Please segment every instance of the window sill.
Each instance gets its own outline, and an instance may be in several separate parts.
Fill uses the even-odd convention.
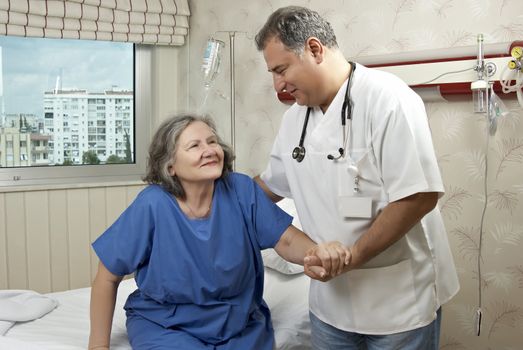
[[[33,185],[11,186],[0,187],[0,193],[20,192],[43,191],[61,190],[68,189],[100,188],[130,186],[135,186],[146,185],[146,183],[140,180],[124,180],[122,181],[94,182],[76,183],[54,184],[37,185]]]

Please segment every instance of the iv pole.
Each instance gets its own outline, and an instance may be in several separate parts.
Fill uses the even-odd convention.
[[[234,46],[235,40],[235,31],[229,32],[230,50],[230,89],[231,89],[230,93],[231,125],[231,145],[234,152],[236,152],[235,141],[235,107],[235,50]],[[233,170],[236,170],[235,161],[233,159]]]
[[[235,142],[235,129],[236,131],[235,122],[236,119],[235,114],[235,45],[235,35],[238,33],[244,33],[246,32],[230,31],[218,31],[215,33],[228,33],[229,35],[230,66],[230,99],[231,127],[230,131],[231,135],[231,145],[234,151],[236,151]],[[236,168],[236,163],[233,159],[233,170],[237,169]]]

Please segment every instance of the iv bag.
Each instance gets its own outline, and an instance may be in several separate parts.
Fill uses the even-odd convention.
[[[506,116],[508,114],[508,110],[506,106],[496,93],[495,93],[493,89],[491,91],[489,105],[489,123],[490,121],[489,129],[490,135],[494,135],[497,130],[497,126],[498,118]]]
[[[201,69],[203,74],[203,80],[205,88],[209,88],[212,84],[215,79],[217,74],[219,71],[222,50],[224,46],[224,42],[213,38],[210,38],[207,42],[205,50]]]

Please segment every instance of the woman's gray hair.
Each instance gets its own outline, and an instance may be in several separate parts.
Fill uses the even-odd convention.
[[[225,178],[232,170],[232,164],[235,157],[232,148],[224,142],[218,134],[215,123],[209,116],[187,115],[173,116],[163,122],[158,128],[154,135],[149,148],[146,174],[142,179],[149,184],[157,184],[161,186],[178,198],[185,199],[186,194],[177,176],[171,176],[169,172],[169,167],[173,164],[174,156],[178,148],[178,140],[183,131],[192,123],[199,121],[203,122],[209,126],[217,138],[218,144],[222,147],[224,154],[224,163],[221,178]]]
[[[263,51],[268,41],[274,37],[280,40],[284,46],[298,55],[301,55],[307,40],[311,37],[315,37],[319,39],[321,43],[329,48],[337,48],[338,46],[334,32],[329,22],[322,18],[317,12],[303,7],[295,6],[288,6],[279,9],[272,13],[265,24],[255,37],[256,46],[259,51]]]

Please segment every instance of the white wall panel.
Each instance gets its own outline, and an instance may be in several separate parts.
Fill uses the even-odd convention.
[[[132,187],[128,187],[126,188],[127,196],[127,206],[131,204],[135,199],[138,194],[144,187],[145,186],[136,186]]]
[[[67,190],[55,190],[49,191],[48,212],[49,216],[51,264],[52,291],[58,291],[65,290],[70,288],[69,270],[69,254],[68,229],[67,203],[66,198]]]
[[[41,292],[58,291],[89,286],[96,272],[98,260],[91,247],[91,243],[110,226],[144,186],[139,185],[88,188],[0,193],[0,289],[31,289]]]
[[[127,195],[125,187],[114,187],[106,189],[107,216],[107,220],[106,224],[108,228],[120,215],[127,206]]]
[[[107,221],[107,217],[106,188],[94,188],[89,190],[89,210],[90,230],[90,234],[89,238],[91,243],[99,237],[110,224]],[[94,250],[90,247],[91,269],[91,280],[93,280],[96,274],[98,263],[98,259]]]
[[[5,194],[6,239],[7,245],[8,286],[12,289],[26,289],[28,285],[27,247],[26,238],[26,228],[24,204],[24,193],[19,192]]]
[[[5,194],[1,193],[0,194],[0,288],[2,288],[1,286],[7,286],[8,277],[7,256],[7,242],[6,227],[5,204]]]
[[[89,210],[88,189],[73,189],[67,191],[67,206],[68,226],[69,250],[72,254],[69,255],[69,259],[70,269],[69,273],[70,279],[70,288],[79,288],[90,284],[90,274],[91,264],[90,260],[89,219]]]
[[[28,289],[41,290],[51,290],[51,271],[50,248],[49,222],[48,207],[48,191],[35,191],[25,193],[24,199],[25,203],[25,213],[27,244],[28,285]]]

